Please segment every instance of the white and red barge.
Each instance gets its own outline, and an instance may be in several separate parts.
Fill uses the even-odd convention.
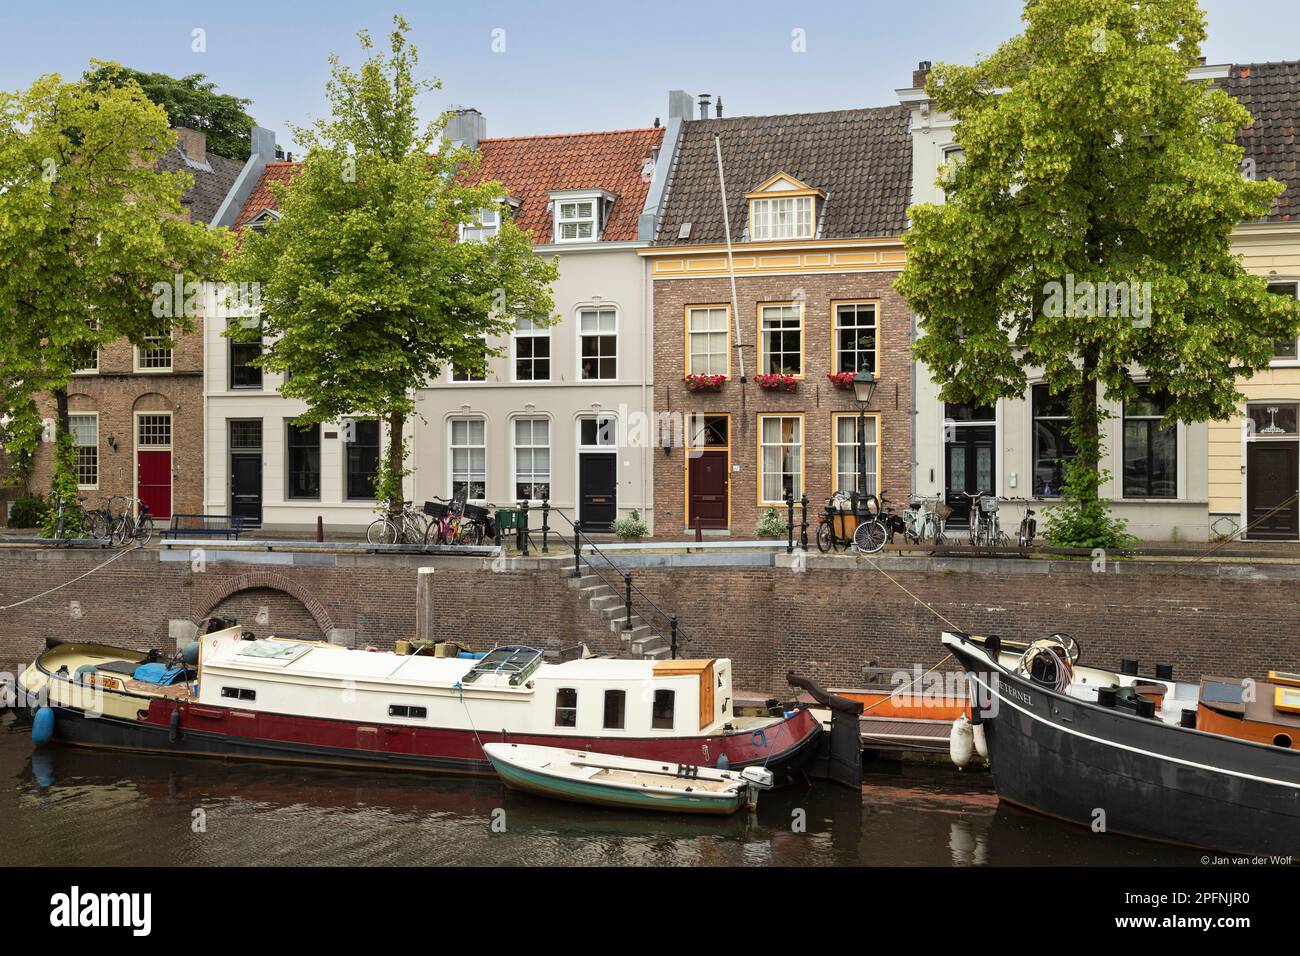
[[[359,651],[322,643],[276,638],[247,639],[234,627],[200,637],[197,668],[172,667],[161,684],[146,654],[98,644],[60,643],[48,649],[21,674],[18,688],[38,718],[33,730],[67,743],[126,750],[393,769],[492,774],[482,745],[494,742],[542,745],[707,766],[767,766],[781,777],[812,754],[821,726],[804,706],[768,718],[733,714],[732,667],[728,659],[653,661],[595,658],[550,663],[533,647],[500,647],[478,659]]]

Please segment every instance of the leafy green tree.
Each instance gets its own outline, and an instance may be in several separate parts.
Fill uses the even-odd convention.
[[[152,335],[170,336],[172,327],[190,328],[191,317],[159,318],[155,311],[159,288],[172,289],[176,275],[191,283],[206,278],[229,243],[229,234],[183,220],[180,196],[194,181],[188,173],[157,173],[154,163],[176,142],[164,111],[144,97],[139,88],[86,80],[68,84],[52,73],[38,78],[27,90],[0,93],[0,403],[0,415],[16,423],[9,433],[30,444],[39,396],[52,395],[56,409],[55,448],[70,446],[67,390],[72,373],[89,365],[97,347],[123,337],[140,346]],[[55,455],[55,492],[66,507],[75,504],[75,479],[67,452]]]
[[[965,159],[942,170],[945,203],[915,205],[906,241],[910,257],[897,287],[923,318],[915,355],[930,367],[947,401],[989,402],[1026,393],[1026,367],[1037,367],[1052,392],[1069,394],[1076,459],[1068,471],[1066,495],[1084,517],[1080,538],[1112,538],[1122,530],[1098,502],[1102,394],[1118,400],[1135,397],[1135,369],[1167,400],[1167,422],[1231,418],[1242,400],[1235,381],[1269,365],[1273,339],[1294,337],[1300,319],[1294,303],[1267,293],[1265,279],[1248,275],[1228,247],[1234,225],[1266,215],[1282,185],[1243,177],[1236,133],[1252,121],[1246,109],[1209,82],[1188,82],[1205,36],[1205,19],[1195,0],[1029,0],[1024,11],[1025,31],[973,66],[937,65],[926,86],[938,109],[954,116]]]
[[[263,368],[291,373],[280,394],[308,403],[300,424],[338,420],[352,416],[376,417],[387,423],[388,445],[381,469],[379,498],[395,510],[401,506],[406,421],[415,412],[414,391],[437,378],[449,366],[482,371],[489,354],[501,354],[484,341],[511,333],[519,314],[553,319],[550,289],[558,268],[533,254],[530,238],[505,218],[497,235],[485,241],[457,242],[458,226],[471,222],[481,209],[498,207],[507,196],[499,182],[468,185],[463,174],[477,162],[473,151],[451,145],[442,135],[447,115],[421,127],[415,101],[422,91],[439,88],[437,81],[416,79],[417,51],[407,41],[408,24],[395,16],[387,56],[371,55],[356,72],[331,55],[332,77],[326,86],[333,116],[293,133],[308,152],[290,187],[276,186],[279,216],[260,234],[246,229],[226,274],[233,282],[259,282],[263,321],[231,324],[226,333],[236,339],[268,340],[260,360]],[[364,51],[374,49],[369,34],[358,33]]]
[[[207,149],[215,154],[242,161],[248,157],[251,149],[251,130],[255,122],[246,110],[253,100],[217,92],[215,83],[207,80],[204,74],[197,73],[178,78],[160,72],[147,72],[114,65],[102,65],[86,73],[86,81],[92,84],[105,83],[121,86],[134,82],[139,85],[148,99],[164,108],[172,127],[184,127],[204,132]]]

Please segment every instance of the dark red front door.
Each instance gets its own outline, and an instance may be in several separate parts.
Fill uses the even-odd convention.
[[[688,523],[691,528],[695,528],[697,519],[701,528],[726,529],[729,525],[729,488],[728,453],[724,451],[702,451],[693,454],[689,461],[689,483],[690,493]]]
[[[137,455],[137,495],[148,507],[153,517],[162,519],[170,518],[172,509],[171,450],[138,450]]]

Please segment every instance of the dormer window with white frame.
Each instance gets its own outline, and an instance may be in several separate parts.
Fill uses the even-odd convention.
[[[275,210],[267,208],[257,214],[246,223],[246,227],[251,229],[259,234],[264,233],[268,225],[272,222],[281,219],[281,214]]]
[[[815,238],[818,213],[818,201],[826,199],[824,193],[799,181],[784,173],[778,173],[746,196],[749,206],[749,241],[805,240]]]
[[[555,243],[588,242],[600,240],[609,207],[615,199],[613,195],[602,190],[568,190],[551,192],[554,227],[553,239]]]

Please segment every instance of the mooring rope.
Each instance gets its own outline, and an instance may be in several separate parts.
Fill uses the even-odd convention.
[[[137,542],[122,550],[106,561],[70,580],[31,597],[8,605],[0,606],[0,612],[5,611],[25,605],[56,592],[93,574],[117,560],[126,554],[138,549],[142,546]]]

